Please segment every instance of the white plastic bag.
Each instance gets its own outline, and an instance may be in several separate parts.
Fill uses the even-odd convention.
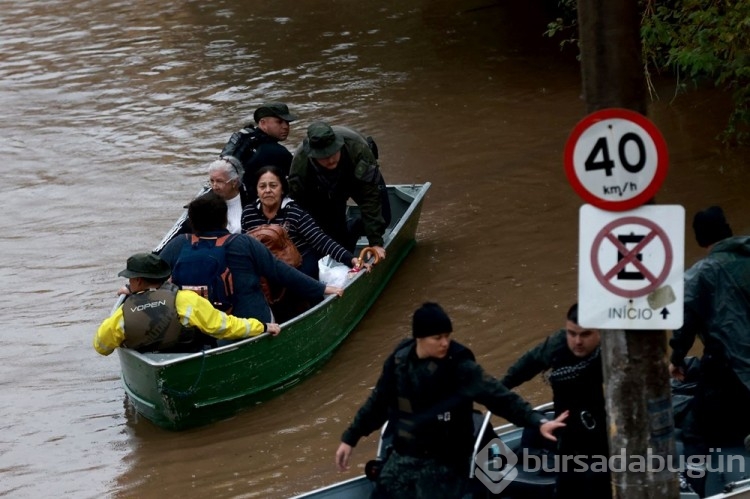
[[[319,280],[328,286],[341,287],[345,287],[348,281],[347,276],[349,269],[346,265],[340,263],[333,260],[330,257],[326,256],[319,260],[318,264],[319,268]]]

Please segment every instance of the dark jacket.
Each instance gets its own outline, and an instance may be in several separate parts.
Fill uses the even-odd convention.
[[[718,363],[725,364],[733,371],[746,387],[750,388],[750,236],[735,236],[717,242],[711,249],[708,255],[690,268],[685,274],[684,307],[684,322],[681,328],[674,331],[670,343],[672,350],[671,363],[680,367],[698,335],[704,345],[704,361],[708,356]]]
[[[334,131],[344,137],[344,144],[341,150],[341,158],[336,168],[331,171],[319,167],[306,151],[306,140],[295,152],[289,176],[290,196],[309,212],[326,233],[344,245],[347,238],[346,211],[348,198],[353,199],[360,208],[366,236],[370,245],[384,246],[383,235],[387,226],[383,215],[381,188],[381,173],[377,162],[366,140],[362,135],[347,127],[333,126]]]
[[[226,245],[227,264],[232,274],[234,284],[233,315],[244,318],[254,318],[261,322],[266,323],[271,321],[271,313],[260,284],[260,277],[264,277],[274,284],[291,289],[299,296],[312,302],[318,301],[324,297],[325,285],[313,279],[275,258],[266,247],[255,239],[244,234],[239,234]],[[159,255],[173,267],[180,253],[182,246],[190,243],[186,237],[178,236],[169,242]],[[209,237],[227,234],[226,230],[202,234]]]
[[[576,357],[567,346],[566,331],[562,329],[551,335],[544,341],[524,354],[519,360],[510,367],[501,382],[510,389],[519,385],[546,371],[553,393],[553,399],[556,416],[569,409],[571,415],[565,420],[566,426],[559,431],[560,441],[560,452],[566,454],[607,455],[606,415],[600,349],[583,359]]]
[[[270,136],[260,129],[249,123],[245,128],[233,134],[223,149],[221,155],[232,155],[239,159],[245,170],[242,181],[251,197],[256,198],[255,175],[258,169],[264,166],[276,166],[281,169],[284,175],[288,175],[292,159],[292,153],[278,142],[276,138]]]
[[[165,238],[170,240],[181,234],[188,234],[193,232],[187,213],[188,204],[184,206],[185,210]],[[243,209],[254,202],[257,198],[257,190],[248,191],[243,184],[240,189],[240,201]],[[202,191],[196,197],[196,198],[207,195],[212,192],[209,186],[205,185]],[[161,249],[157,248],[154,252],[160,253]]]
[[[472,410],[474,401],[486,406],[489,410],[516,424],[526,426],[539,426],[543,417],[517,395],[506,388],[496,379],[486,374],[476,362],[471,350],[452,340],[447,356],[442,359],[418,359],[415,340],[411,339],[401,343],[385,362],[382,373],[373,392],[357,413],[352,423],[342,436],[342,441],[353,446],[364,436],[380,428],[386,421],[396,429],[394,447],[400,454],[434,458],[451,466],[466,466],[471,454],[473,442]]]

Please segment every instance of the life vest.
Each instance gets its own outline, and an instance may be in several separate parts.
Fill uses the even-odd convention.
[[[472,420],[473,400],[462,393],[461,381],[457,375],[458,365],[467,360],[474,360],[474,355],[469,349],[452,340],[445,359],[415,359],[415,340],[411,339],[401,345],[395,353],[395,378],[397,398],[397,406],[391,415],[389,424],[395,424],[394,448],[401,454],[419,457],[430,456],[450,466],[465,467],[472,445],[473,424]]]
[[[183,331],[176,307],[176,296],[178,288],[170,283],[164,283],[160,288],[132,294],[123,302],[123,312],[125,339],[123,346],[142,352],[164,351],[177,344]]]

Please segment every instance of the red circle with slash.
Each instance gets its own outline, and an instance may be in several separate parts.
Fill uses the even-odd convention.
[[[639,217],[630,216],[616,220],[608,224],[598,233],[593,242],[590,255],[593,273],[603,287],[615,295],[627,298],[635,298],[647,295],[661,286],[668,277],[673,261],[672,246],[664,230],[651,220]],[[649,244],[656,244],[656,241],[660,241],[664,247],[664,266],[657,275],[651,272],[637,257],[640,251]],[[628,264],[635,266],[649,283],[649,284],[639,289],[624,289],[615,285],[610,281]],[[628,249],[612,232],[619,227],[631,224],[641,225],[651,231],[632,248]],[[598,259],[599,249],[605,240],[610,241],[618,250],[622,257],[615,266],[605,272],[599,264]]]

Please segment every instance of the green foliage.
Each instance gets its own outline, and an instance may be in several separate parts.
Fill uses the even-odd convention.
[[[750,143],[750,0],[640,0],[644,12],[641,24],[641,35],[644,70],[650,89],[651,73],[669,72],[677,77],[677,90],[684,91],[688,89],[686,81],[694,85],[709,82],[721,90],[731,92],[734,105],[721,139],[726,143]],[[548,24],[547,36],[565,36],[561,46],[577,42],[576,0],[559,0],[557,19]]]
[[[731,1],[727,0],[684,0],[680,1],[648,0],[645,5],[645,13],[641,26],[644,60],[647,66],[661,70],[668,69],[678,74],[682,74],[697,84],[708,79],[718,88],[732,93],[734,107],[729,118],[727,127],[721,137],[724,142],[747,143],[750,139],[750,93],[748,89],[750,82],[750,0]]]
[[[558,16],[555,20],[548,23],[547,29],[544,33],[545,36],[552,37],[559,35],[563,38],[560,43],[561,51],[568,45],[577,45],[578,39],[569,33],[577,33],[576,0],[559,0],[555,11]]]

